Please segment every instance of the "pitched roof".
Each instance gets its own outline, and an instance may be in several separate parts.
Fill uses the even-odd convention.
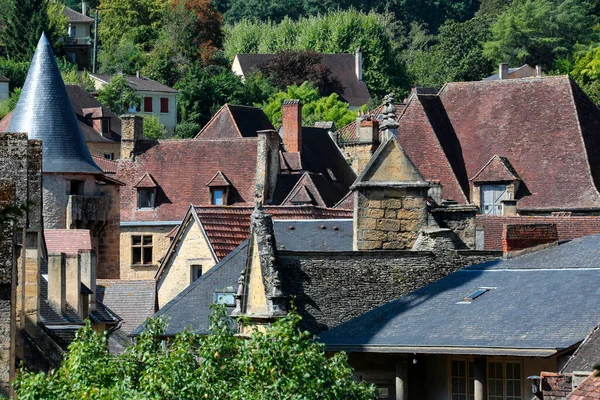
[[[0,82],[10,82],[10,80],[4,76],[2,75],[0,75]]]
[[[42,139],[43,172],[93,173],[97,174],[101,172],[94,162],[85,141],[69,98],[49,42],[44,34],[42,34],[33,57],[24,86],[7,130],[13,132],[27,132],[29,139]]]
[[[99,156],[92,155],[92,157],[97,165],[100,167],[105,174],[116,174],[118,169],[118,162],[104,158],[105,157],[97,157]]]
[[[329,68],[331,72],[331,76],[337,78],[340,82],[344,90],[343,93],[338,93],[341,99],[353,106],[361,106],[367,103],[370,99],[370,95],[365,82],[357,79],[355,68],[355,54],[319,54],[322,58],[321,63]],[[246,75],[257,69],[263,64],[274,57],[274,54],[237,54],[236,56],[242,69],[243,74]]]
[[[94,22],[94,19],[87,16],[70,8],[65,6],[63,9],[63,15],[69,18],[69,22],[85,23],[86,22],[90,23]]]
[[[585,400],[596,399],[600,398],[600,378],[597,371],[595,371],[578,385],[571,393],[566,396],[566,400]]]
[[[586,299],[595,299],[600,293],[600,288],[595,283],[600,276],[600,234],[574,240],[566,244],[507,260],[497,260],[467,267],[411,293],[351,320],[321,335],[320,339],[332,349],[360,349],[364,351],[425,352],[444,354],[490,354],[548,356],[578,344],[600,320],[600,311],[589,307],[584,314],[571,312]],[[479,288],[491,288],[483,294],[470,302],[461,301]],[[552,321],[553,329],[549,331],[542,321]]]
[[[109,110],[101,105],[96,98],[79,85],[65,85],[70,100],[77,117],[78,123],[86,143],[101,143],[120,142],[121,122],[120,118]],[[110,132],[102,134],[94,128],[90,113],[92,111],[97,114],[101,114],[102,117],[109,118],[110,122]],[[3,132],[7,131],[14,112],[14,109],[0,121],[0,131]]]
[[[133,187],[136,188],[153,188],[158,187],[158,185],[150,173],[146,172],[142,177]]]
[[[155,81],[143,76],[138,77],[136,76],[123,76],[128,82],[130,87],[131,87],[137,91],[151,92],[170,93],[175,94],[179,92],[172,88]],[[90,73],[89,76],[100,81],[108,84],[114,75],[102,74],[94,74]]]
[[[91,235],[89,230],[81,229],[44,229],[44,236],[48,253],[56,253],[61,252],[70,255],[77,255],[79,250],[92,250]]]
[[[340,199],[339,192],[332,190],[328,179],[321,174],[317,174],[309,172],[304,172],[301,177],[285,199],[280,203],[283,205],[291,205],[303,203],[306,204],[310,204],[322,207],[333,207]]]
[[[224,139],[198,140],[194,139],[178,140],[144,141],[138,143],[139,154],[133,160],[120,160],[117,178],[128,185],[121,189],[121,221],[177,221],[182,219],[190,204],[210,204],[210,188],[205,185],[219,171],[225,174],[232,185],[229,194],[229,201],[235,205],[244,205],[253,204],[254,198],[257,142],[257,138],[240,138],[236,139]],[[150,173],[158,186],[155,209],[151,211],[137,211],[137,194],[134,186],[145,173]]]
[[[220,187],[231,186],[230,182],[227,178],[221,171],[217,171],[217,172],[206,185],[206,186],[211,187]]]
[[[413,95],[400,119],[399,142],[427,180],[439,180],[443,188],[443,197],[464,203],[470,198],[468,180],[479,172],[494,155],[507,156],[531,194],[519,199],[519,209],[571,209],[600,207],[600,195],[594,183],[600,182],[600,136],[594,133],[600,131],[600,111],[566,75],[542,78],[450,83],[446,84],[438,95]]]
[[[257,131],[263,130],[274,129],[272,124],[262,110],[262,109],[254,107],[224,104],[198,134],[195,138],[210,139],[225,138],[248,137],[257,137]]]
[[[595,366],[600,363],[600,325],[597,325],[589,334],[563,367],[560,373],[572,373],[575,371],[593,371]]]
[[[125,332],[129,333],[138,326],[145,321],[145,319],[153,315],[156,309],[156,282],[153,280],[123,280],[97,279],[97,299],[119,315],[123,322],[122,328]]]
[[[215,253],[218,258],[222,259],[250,236],[250,217],[254,208],[252,207],[203,206],[194,208]],[[304,205],[302,206],[264,206],[265,212],[272,215],[274,220],[302,220],[329,219],[352,218],[352,210],[332,209]]]
[[[507,181],[520,180],[520,178],[507,158],[494,155],[482,169],[473,177],[470,180],[474,182],[492,182]]]
[[[204,334],[209,333],[209,317],[211,312],[210,307],[215,301],[215,291],[235,291],[241,271],[246,265],[248,240],[245,240],[217,264],[157,312],[155,317],[165,317],[170,320],[165,335],[172,336],[186,328],[194,332]],[[318,251],[337,251],[352,250],[352,219],[336,220],[274,220],[274,231],[278,249],[284,250],[301,251],[311,250]],[[143,327],[139,327],[133,334],[140,333]]]

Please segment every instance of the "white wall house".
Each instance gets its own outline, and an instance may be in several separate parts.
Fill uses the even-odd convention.
[[[161,124],[163,124],[171,136],[175,133],[175,127],[177,123],[177,99],[178,91],[145,77],[140,75],[134,76],[125,76],[131,87],[135,89],[137,94],[141,99],[141,103],[139,107],[132,107],[128,112],[143,114],[152,114],[158,117]],[[90,74],[90,76],[94,81],[95,88],[98,90],[112,79],[112,75]]]

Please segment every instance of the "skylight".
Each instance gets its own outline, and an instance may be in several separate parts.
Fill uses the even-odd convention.
[[[490,290],[495,288],[485,287],[481,287],[479,288],[463,298],[462,300],[457,303],[458,304],[469,304],[474,300],[481,296]]]

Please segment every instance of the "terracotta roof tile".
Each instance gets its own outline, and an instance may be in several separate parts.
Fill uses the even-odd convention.
[[[138,154],[134,160],[120,160],[117,178],[127,185],[121,189],[121,221],[178,221],[184,216],[190,204],[210,204],[210,188],[205,185],[219,171],[226,175],[231,184],[229,200],[233,205],[246,205],[253,204],[254,198],[257,142],[257,138],[239,138],[235,139],[221,139],[201,140],[193,139],[179,140],[147,141],[139,143]],[[151,211],[137,211],[137,190],[133,187],[145,173],[150,173],[158,186],[155,209]]]
[[[92,157],[96,163],[102,170],[105,174],[116,174],[118,169],[118,162],[104,158],[105,157],[100,157],[93,155],[92,156]]]
[[[345,143],[350,143],[358,141],[359,139],[356,133],[356,120],[337,130],[338,137],[340,142]],[[380,121],[381,119],[380,115],[383,109],[383,105],[381,105],[368,113],[374,118]],[[395,104],[397,120],[399,119],[406,105],[404,104]],[[381,137],[381,131],[380,134]]]
[[[206,139],[226,138],[247,137],[257,137],[257,131],[263,130],[274,129],[274,127],[261,109],[254,107],[225,104],[211,119],[202,129],[196,137]]]
[[[206,185],[206,186],[211,187],[220,187],[231,186],[231,183],[221,171],[218,171]]]
[[[202,224],[212,246],[218,258],[221,259],[231,252],[240,244],[250,236],[250,217],[254,207],[231,207],[205,206],[194,208]],[[265,206],[264,208],[267,213],[272,215],[274,220],[325,219],[339,219],[352,217],[352,210],[330,209],[312,206]]]
[[[597,374],[593,373],[580,383],[566,398],[568,400],[581,400],[600,399],[600,376],[595,376]]]
[[[77,255],[79,250],[91,250],[92,248],[91,238],[89,230],[77,229],[45,229],[44,234],[45,240],[48,253],[54,253],[61,252],[70,255]]]
[[[490,161],[470,180],[474,182],[493,182],[506,181],[519,180],[520,178],[506,157],[501,157],[495,154]]]
[[[146,172],[142,177],[133,187],[136,188],[153,188],[158,187],[157,183],[156,182],[150,173]]]

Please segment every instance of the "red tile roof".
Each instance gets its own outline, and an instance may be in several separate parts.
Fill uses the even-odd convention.
[[[224,104],[198,134],[195,138],[209,139],[226,138],[257,137],[257,131],[262,130],[274,129],[274,127],[261,109],[254,107]]]
[[[338,136],[338,140],[343,143],[346,142],[355,142],[359,140],[356,133],[356,120],[352,122],[341,128],[337,132]],[[383,109],[383,104],[368,113],[374,118],[380,121],[379,117]],[[404,104],[396,104],[396,114],[398,120],[406,105]]]
[[[145,173],[141,179],[134,185],[134,188],[154,188],[158,186],[156,182],[150,173]]]
[[[211,179],[206,185],[206,186],[211,187],[222,187],[231,186],[231,184],[224,174],[220,171],[218,171]]]
[[[92,246],[90,232],[89,230],[77,229],[45,229],[44,234],[45,240],[48,253],[56,253],[61,252],[70,255],[77,255],[79,250],[91,250]]]
[[[231,207],[205,206],[203,207],[195,207],[196,212],[202,224],[215,253],[220,260],[250,236],[250,217],[254,207]],[[312,206],[264,206],[266,213],[271,214],[274,219],[284,220],[315,219],[331,219],[352,218],[352,210],[330,209]]]
[[[581,400],[600,399],[600,377],[596,373],[592,373],[589,377],[582,381],[566,398],[568,400]]]
[[[495,155],[475,176],[470,179],[474,182],[488,182],[511,181],[520,179],[520,178],[512,166],[507,158]]]
[[[224,173],[232,185],[229,192],[229,200],[235,205],[249,205],[254,203],[255,176],[257,157],[257,138],[238,138],[232,139],[199,140],[195,139],[154,141],[146,141],[138,143],[136,160],[119,160],[119,170],[116,177],[127,185],[121,189],[121,221],[178,221],[184,216],[190,204],[210,204],[210,188],[205,185],[219,170]],[[156,208],[152,210],[137,210],[137,190],[133,187],[146,173],[150,173],[158,185],[156,200]]]
[[[118,162],[111,160],[109,160],[103,157],[99,157],[94,155],[92,155],[92,159],[93,158],[95,163],[100,167],[105,174],[116,174],[117,172],[118,166]]]
[[[567,75],[553,77],[471,82],[447,83],[438,95],[412,95],[399,123],[399,142],[427,180],[440,180],[443,187],[443,197],[465,203],[469,197],[468,179],[476,175],[494,155],[506,157],[522,179],[531,194],[519,200],[518,209],[571,209],[600,207],[600,195],[594,183],[600,181],[600,111]]]

